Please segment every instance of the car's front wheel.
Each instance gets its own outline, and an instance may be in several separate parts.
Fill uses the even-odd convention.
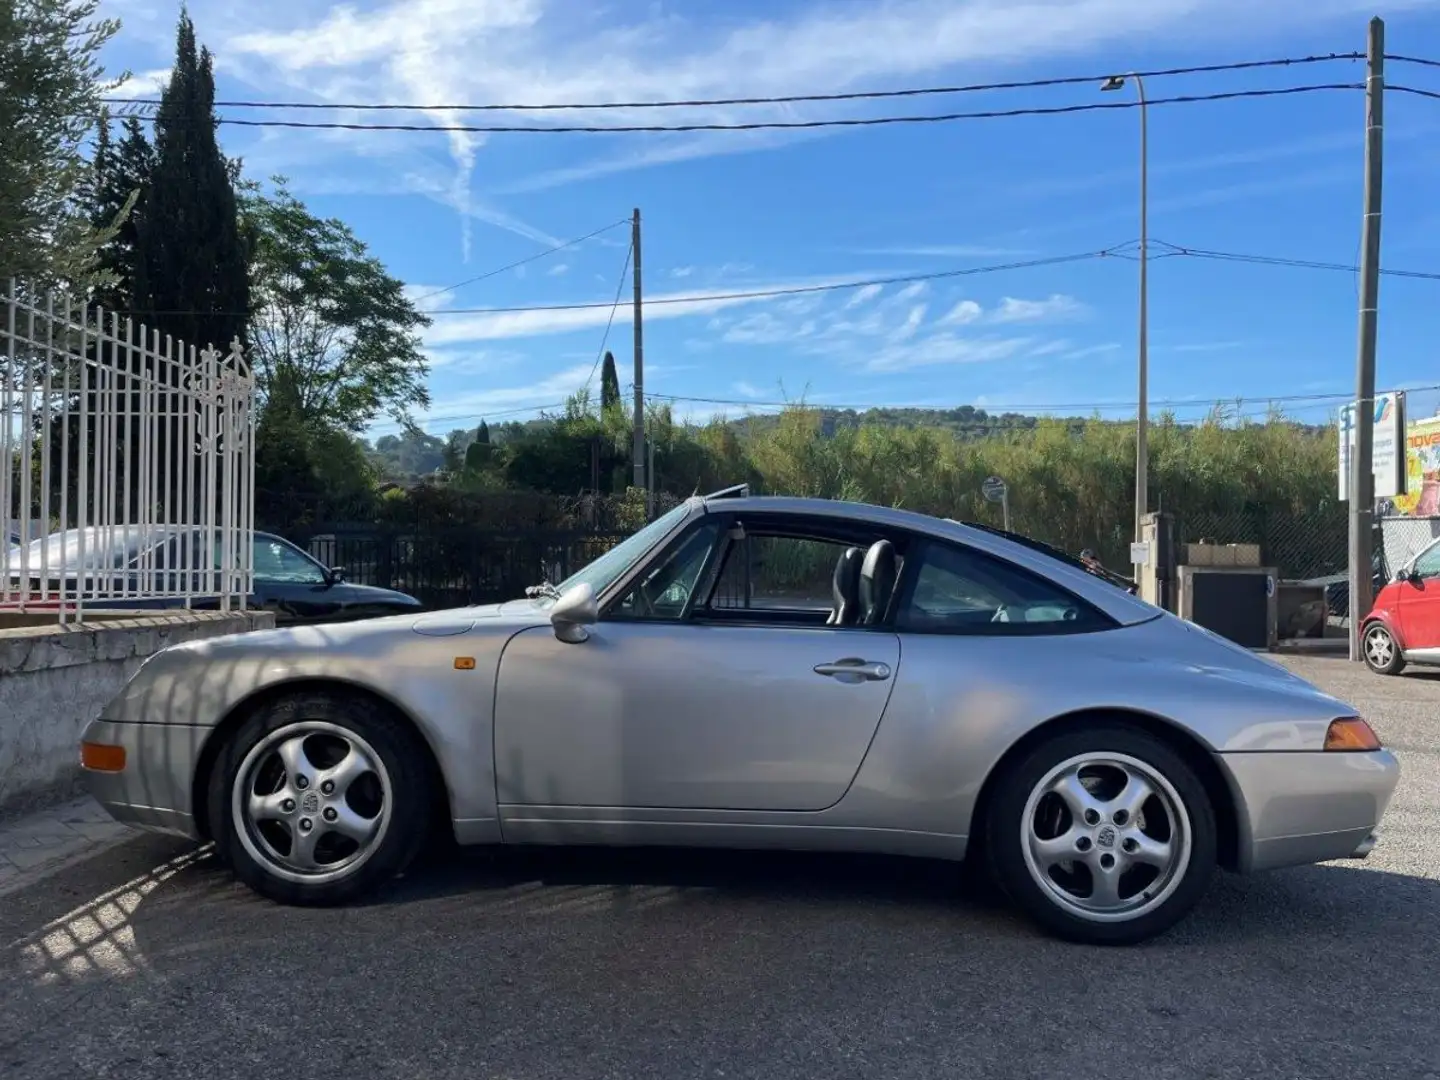
[[[237,877],[263,895],[283,903],[314,905],[343,903],[365,894],[401,872],[415,857],[425,840],[432,791],[427,763],[413,732],[376,701],[346,694],[302,693],[263,704],[245,719],[222,750],[210,783],[209,814],[218,854],[232,866]]]
[[[1117,724],[1058,735],[1033,748],[999,779],[984,841],[997,881],[1014,902],[1045,929],[1068,940],[1093,944],[1133,944],[1164,932],[1186,915],[1204,893],[1217,862],[1217,831],[1214,810],[1197,772],[1167,743],[1137,728]]]
[[[1404,657],[1393,636],[1383,623],[1374,622],[1365,628],[1363,636],[1363,655],[1366,666],[1379,675],[1396,675],[1405,667]]]

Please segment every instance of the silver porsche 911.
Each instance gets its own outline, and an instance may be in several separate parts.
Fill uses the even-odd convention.
[[[1355,710],[1267,660],[1143,602],[1078,560],[1009,534],[898,510],[820,500],[753,496],[744,488],[689,499],[566,580],[504,604],[330,626],[301,626],[177,645],[152,657],[84,733],[81,756],[92,792],[117,820],[212,841],[243,882],[278,902],[334,905],[379,887],[408,865],[433,829],[450,830],[459,844],[667,845],[865,851],[957,860],[981,867],[1044,929],[1075,941],[1130,944],[1166,930],[1196,904],[1217,866],[1241,873],[1367,854],[1398,780],[1398,764]]]

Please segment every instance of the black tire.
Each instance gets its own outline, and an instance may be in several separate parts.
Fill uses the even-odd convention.
[[[1044,930],[1067,941],[1096,945],[1131,945],[1152,938],[1171,928],[1193,908],[1207,889],[1217,863],[1217,827],[1214,809],[1204,785],[1192,767],[1169,744],[1141,729],[1120,723],[1107,724],[1057,735],[1028,751],[998,777],[985,821],[984,849],[993,878],[1011,901]],[[1171,790],[1152,784],[1164,799],[1156,813],[1174,803],[1165,820],[1171,822],[1178,807],[1181,823],[1170,839],[1189,834],[1189,854],[1163,882],[1159,876],[1134,895],[1142,897],[1134,913],[1114,912],[1104,918],[1078,910],[1086,899],[1064,900],[1059,882],[1048,888],[1036,876],[1055,882],[1054,875],[1031,867],[1028,838],[1034,825],[1026,819],[1031,797],[1058,767],[1083,757],[1102,759],[1115,754],[1122,768],[1143,768]],[[1073,873],[1079,872],[1082,860],[1109,858],[1112,868],[1128,839],[1108,817],[1101,817],[1076,846],[1088,854],[1075,857]],[[1163,896],[1148,901],[1148,890],[1158,888]],[[1087,864],[1082,874],[1092,874]],[[1108,843],[1103,835],[1109,825]]]
[[[217,854],[232,868],[237,878],[265,897],[284,904],[315,906],[340,905],[372,893],[404,871],[426,844],[435,805],[433,772],[418,735],[384,706],[368,697],[337,692],[304,692],[265,703],[247,717],[224,745],[210,779],[207,807]],[[284,865],[266,831],[236,813],[242,768],[256,780],[273,752],[272,771],[280,753],[270,741],[297,739],[323,750],[335,739],[347,740],[380,766],[353,783],[363,784],[370,802],[387,807],[387,817],[356,815],[377,823],[378,836],[350,869],[332,869],[307,875]],[[340,834],[323,823],[332,809],[317,800],[306,833],[315,832],[317,846],[326,841],[325,833]],[[305,808],[302,798],[282,825],[294,844]],[[324,770],[307,767],[297,771],[318,774],[313,787],[305,780],[305,796],[319,796]],[[346,790],[325,800],[344,810],[354,808]],[[389,800],[373,798],[388,782]],[[286,783],[290,775],[281,765],[279,774]]]
[[[1406,664],[1402,651],[1386,626],[1377,620],[1365,625],[1362,635],[1362,653],[1366,666],[1372,671],[1381,675],[1397,675],[1405,668]],[[1373,650],[1381,659],[1372,654],[1372,636],[1378,639],[1377,645],[1382,643],[1387,647]]]

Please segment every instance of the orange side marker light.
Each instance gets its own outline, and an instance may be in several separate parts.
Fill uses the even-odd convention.
[[[468,671],[474,670],[476,666],[476,661],[474,657],[456,657],[454,660],[454,666],[455,670]]]
[[[1349,717],[1332,720],[1327,730],[1324,747],[1325,751],[1373,751],[1381,748],[1380,740],[1374,731],[1366,721],[1358,717]]]
[[[126,752],[123,746],[105,744],[82,741],[80,758],[82,767],[92,771],[110,773],[118,773],[124,771],[126,764]]]

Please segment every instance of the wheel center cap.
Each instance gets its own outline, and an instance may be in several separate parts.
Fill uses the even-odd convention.
[[[1117,832],[1113,826],[1106,824],[1097,831],[1095,842],[1098,847],[1105,849],[1114,849],[1117,839]]]
[[[300,799],[300,806],[302,813],[309,815],[319,813],[321,801],[320,796],[314,789],[305,792]]]

